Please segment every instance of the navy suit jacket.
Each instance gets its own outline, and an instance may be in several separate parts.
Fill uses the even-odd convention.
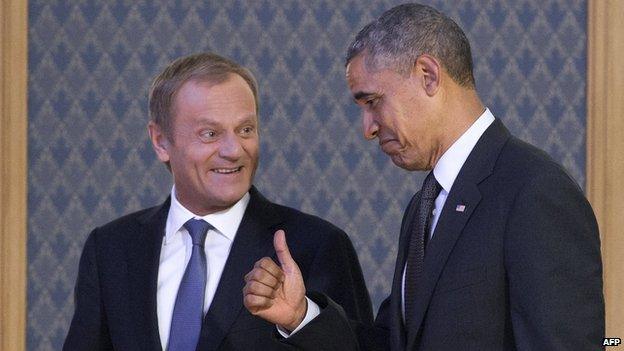
[[[325,308],[321,312],[322,322],[311,323],[286,342],[304,349],[315,350],[319,347],[343,351],[355,349],[378,350],[601,350],[604,333],[604,304],[602,290],[602,270],[598,229],[592,209],[578,186],[561,167],[542,151],[511,136],[498,118],[484,133],[468,157],[451,189],[426,252],[422,285],[417,294],[418,302],[413,330],[404,330],[401,308],[402,273],[406,260],[410,229],[419,198],[419,192],[413,197],[404,215],[391,293],[381,306],[373,329],[354,323],[348,324],[345,316],[331,300],[321,294],[314,299]],[[354,331],[337,337],[333,330]]]
[[[324,220],[268,201],[252,186],[250,200],[234,241],[214,298],[204,320],[197,350],[276,350],[293,349],[289,345],[277,341],[275,326],[249,313],[242,303],[243,277],[262,256],[274,257],[273,236],[276,229],[284,229],[292,255],[299,265],[308,289],[321,292],[341,304],[349,318],[372,324],[372,309],[357,256],[350,241],[344,232]],[[158,328],[156,292],[160,252],[170,200],[162,205],[125,216],[92,231],[87,239],[81,259],[75,293],[75,312],[63,350],[161,350]]]

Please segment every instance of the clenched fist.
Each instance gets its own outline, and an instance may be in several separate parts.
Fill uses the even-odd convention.
[[[304,319],[307,309],[307,303],[305,297],[305,287],[301,273],[298,266],[292,257],[286,242],[284,230],[277,230],[274,236],[274,246],[280,265],[278,266],[271,258],[265,257],[256,262],[253,269],[245,277],[246,284],[243,290],[244,305],[252,314],[260,317],[289,331],[294,330]]]

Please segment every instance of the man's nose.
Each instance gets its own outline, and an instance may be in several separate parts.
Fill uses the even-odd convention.
[[[367,140],[371,140],[377,137],[379,129],[379,125],[375,119],[374,114],[368,111],[363,111],[362,115],[363,131],[364,136]]]
[[[234,133],[228,133],[221,141],[219,151],[219,155],[223,158],[231,160],[236,160],[241,157],[243,150],[240,138]]]

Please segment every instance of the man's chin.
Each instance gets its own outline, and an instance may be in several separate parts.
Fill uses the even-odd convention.
[[[410,162],[406,160],[402,157],[400,153],[395,153],[397,154],[388,155],[390,156],[393,163],[397,166],[405,170],[410,171],[421,171],[425,170],[426,167],[424,167],[416,162]]]
[[[249,190],[250,186],[242,187],[235,189],[230,190],[222,188],[220,194],[218,194],[218,198],[219,198],[221,203],[225,206],[231,207],[243,197]]]

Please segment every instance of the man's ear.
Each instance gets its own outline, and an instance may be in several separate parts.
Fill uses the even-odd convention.
[[[413,67],[412,75],[416,74],[418,76],[422,77],[422,81],[421,83],[424,90],[428,96],[432,96],[436,94],[441,84],[442,74],[442,69],[441,65],[437,59],[427,54],[421,54],[416,60]]]
[[[148,122],[148,129],[149,137],[151,141],[153,148],[157,155],[158,159],[162,162],[167,163],[170,161],[169,148],[170,143],[163,131],[161,127],[152,121]]]

